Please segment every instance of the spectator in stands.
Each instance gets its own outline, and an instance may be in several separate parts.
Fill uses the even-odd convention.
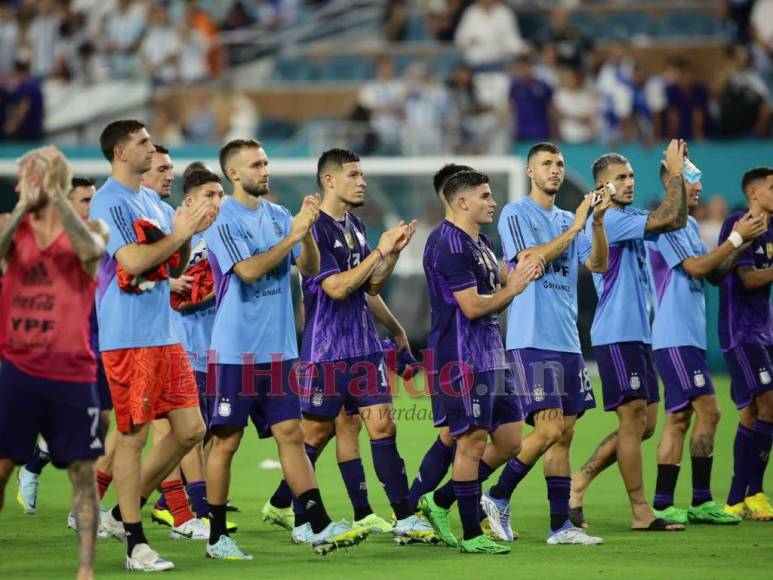
[[[177,76],[182,83],[191,84],[207,79],[210,74],[210,70],[208,58],[209,53],[207,40],[198,29],[189,27],[183,21],[178,28],[179,47]]]
[[[553,90],[547,83],[535,76],[532,56],[527,54],[519,57],[514,68],[514,73],[511,80],[509,95],[510,108],[513,121],[513,138],[518,141],[532,141],[547,140],[551,134],[551,123]]]
[[[593,53],[593,41],[580,30],[573,26],[570,21],[571,9],[564,6],[552,8],[549,24],[538,33],[537,40],[541,46],[552,45],[555,49],[557,57],[557,64],[562,67],[581,68],[589,70]]]
[[[723,195],[714,195],[710,197],[706,206],[705,218],[700,223],[701,236],[710,251],[717,247],[720,232],[723,224],[728,214],[728,210],[727,203]]]
[[[629,120],[633,109],[633,96],[632,85],[634,62],[626,53],[625,49],[620,43],[615,43],[608,46],[604,60],[599,70],[596,81],[596,89],[599,96],[599,140],[605,144],[614,144],[631,137]]]
[[[144,4],[133,0],[118,0],[115,10],[108,15],[105,27],[106,48],[110,58],[110,65],[112,76],[119,79],[127,78],[139,74],[139,64],[138,55],[146,23],[146,8]]]
[[[451,136],[458,123],[457,112],[452,98],[446,87],[438,81],[424,63],[414,62],[406,72],[406,92],[404,104],[404,122],[402,134],[402,153],[407,156],[428,155],[437,155],[451,152]]]
[[[216,116],[214,111],[212,94],[204,84],[197,84],[190,87],[187,91],[184,106],[183,134],[188,141],[200,143],[211,143],[215,141],[217,124]]]
[[[478,96],[472,69],[467,65],[460,65],[455,70],[448,84],[450,93],[459,117],[458,132],[455,139],[455,152],[461,154],[483,154],[492,153],[493,141],[502,123],[501,116],[497,114],[491,106],[482,102]]]
[[[174,148],[184,144],[184,137],[178,120],[173,116],[179,107],[170,106],[170,103],[163,101],[158,101],[153,108],[152,123],[152,133],[158,142],[163,142],[167,147]]]
[[[597,116],[597,96],[591,87],[586,83],[581,70],[577,67],[563,69],[561,77],[561,85],[554,97],[553,104],[556,112],[559,138],[566,143],[586,143],[595,139]]]
[[[223,52],[217,42],[218,28],[216,23],[208,13],[199,6],[198,0],[186,0],[184,21],[188,28],[198,31],[199,35],[207,43],[208,49],[206,58],[209,76],[216,77],[222,69],[224,57]]]
[[[732,61],[729,76],[723,87],[719,101],[720,116],[719,121],[719,134],[723,137],[732,137],[755,136],[762,138],[768,134],[770,123],[770,94],[765,83],[758,73],[752,68],[749,50],[746,46],[738,44],[728,48],[728,55]]]
[[[471,4],[473,0],[426,0],[426,8],[427,26],[430,32],[435,39],[441,42],[449,43],[454,41],[456,32],[464,12]]]
[[[178,79],[178,59],[181,48],[180,38],[177,30],[172,23],[168,8],[164,6],[156,6],[150,13],[147,32],[142,42],[141,51],[145,69],[154,84],[159,85],[169,84]]]
[[[633,140],[649,145],[654,139],[659,139],[663,132],[664,118],[666,103],[665,85],[659,77],[655,76],[651,77],[647,75],[642,63],[635,63],[631,81],[632,98],[631,117],[625,122],[630,124],[630,129],[626,131]]]
[[[769,61],[773,56],[773,0],[758,0],[753,8],[751,16],[752,31],[752,35],[755,41],[762,52],[768,59],[768,69],[769,67]]]
[[[245,29],[255,25],[256,19],[247,8],[244,1],[238,0],[231,5],[226,15],[221,28],[221,32],[226,32]],[[256,54],[256,47],[250,44],[244,44],[230,43],[225,46],[227,61],[230,65],[239,64],[248,60]]]
[[[666,137],[671,138],[679,138],[691,141],[703,141],[706,137],[709,118],[709,91],[706,85],[696,80],[692,65],[688,61],[681,59],[676,59],[673,63],[676,73],[676,78],[674,83],[666,87],[666,97],[667,101],[666,114]]]
[[[525,52],[527,46],[521,36],[516,18],[512,9],[498,0],[478,0],[465,10],[456,32],[455,44],[464,51],[466,62],[478,71],[500,70],[515,56]]]
[[[14,9],[12,4],[0,3],[0,79],[8,75],[12,74],[17,47],[19,43],[19,27]]]
[[[378,136],[380,149],[384,154],[396,153],[399,148],[400,135],[405,94],[404,83],[395,77],[394,63],[387,57],[380,57],[377,63],[377,78],[363,86],[359,94],[359,104],[370,113],[371,122]]]
[[[84,15],[73,10],[69,5],[62,15],[57,37],[54,46],[54,67],[50,75],[62,81],[72,81],[77,73],[78,63],[78,49],[86,39]]]
[[[405,0],[387,0],[384,12],[384,33],[385,39],[389,42],[400,42],[406,40],[408,29],[408,18],[409,14]]]
[[[60,5],[57,0],[39,0],[36,4],[36,15],[31,21],[27,37],[32,53],[32,74],[40,78],[44,78],[53,72],[55,61],[55,45],[58,37],[62,14]]]
[[[751,14],[755,0],[724,0],[723,4],[725,19],[736,42],[747,44],[750,38],[750,28]]]
[[[25,142],[33,142],[42,141],[44,134],[44,101],[40,81],[31,75],[31,66],[29,62],[19,60],[15,63],[14,72],[10,83],[7,99],[6,114],[3,127],[3,135],[6,140]]]

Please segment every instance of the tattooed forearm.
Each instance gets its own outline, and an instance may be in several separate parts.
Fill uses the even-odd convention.
[[[700,433],[698,434],[694,434],[690,442],[690,453],[692,457],[709,457],[713,452],[713,436],[707,433]]]
[[[378,294],[383,287],[390,276],[397,262],[397,256],[393,254],[389,254],[379,261],[379,262],[373,271],[368,282],[371,294]]]
[[[0,233],[0,259],[5,258],[10,250],[13,237],[19,225],[26,213],[26,207],[20,204],[18,204],[11,214],[7,224]]]
[[[78,215],[68,200],[62,195],[53,195],[52,202],[57,211],[75,252],[79,259],[83,262],[87,262],[99,259],[103,255],[105,248],[105,240],[91,230],[87,222]]]
[[[733,249],[729,255],[711,272],[705,277],[712,285],[717,285],[734,269],[736,261],[744,250],[744,246],[740,246],[742,247]]]
[[[646,231],[672,231],[680,229],[686,225],[687,217],[686,192],[683,179],[681,175],[673,175],[669,179],[666,189],[666,196],[658,207],[650,213],[647,222]]]

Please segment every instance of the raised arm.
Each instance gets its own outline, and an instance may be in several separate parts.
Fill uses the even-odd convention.
[[[394,233],[388,237],[390,238],[385,241],[383,235],[379,245],[383,251],[388,250],[385,255],[385,259],[381,261],[371,275],[366,285],[366,291],[371,295],[375,295],[381,292],[392,273],[399,257],[401,251],[407,246],[414,234],[416,229],[416,221],[414,220],[406,225],[401,221],[400,225],[390,231]],[[395,240],[391,247],[389,245],[394,238]]]
[[[588,258],[585,262],[585,266],[592,272],[597,273],[601,273],[605,272],[608,266],[608,261],[609,247],[604,226],[604,216],[606,212],[612,205],[610,191],[605,187],[603,190],[603,196],[601,200],[593,209],[591,251]],[[588,194],[592,198],[593,194]]]
[[[686,191],[682,174],[684,166],[685,142],[674,139],[669,144],[665,154],[665,162],[669,176],[666,186],[666,195],[658,207],[649,214],[645,227],[645,232],[652,233],[673,231],[685,227],[687,223],[687,212]]]
[[[11,214],[2,214],[6,216],[5,223],[0,231],[0,260],[6,259],[11,249],[13,237],[27,211],[27,205],[21,198]]]
[[[591,196],[586,196],[576,210],[573,224],[562,234],[547,243],[530,247],[518,253],[517,257],[518,261],[531,258],[540,257],[547,263],[549,263],[561,256],[572,243],[580,232],[584,229],[591,207]]]

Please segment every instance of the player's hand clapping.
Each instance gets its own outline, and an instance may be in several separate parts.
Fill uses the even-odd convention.
[[[181,207],[176,210],[173,219],[173,233],[186,241],[190,239],[194,233],[202,231],[211,225],[216,213],[211,203],[204,201],[197,206],[191,207]]]
[[[582,231],[589,216],[591,211],[591,207],[592,195],[586,195],[575,211],[575,219],[572,228],[577,232]]]
[[[395,227],[384,232],[381,237],[377,246],[377,248],[381,253],[384,256],[394,252],[399,242],[401,242],[405,236],[409,236],[408,241],[413,234],[412,230],[409,234],[409,226],[406,225],[404,221],[400,221],[400,223]],[[415,223],[413,223],[413,231],[415,231]]]
[[[666,167],[670,175],[681,175],[684,168],[684,161],[687,146],[685,140],[672,139],[664,153],[665,163]]]
[[[537,279],[543,275],[545,266],[545,262],[543,256],[534,256],[519,261],[515,268],[511,268],[508,272],[506,282],[506,287],[513,289],[515,295],[522,293],[531,281]]]
[[[293,217],[291,227],[290,236],[296,241],[301,241],[310,232],[312,227],[319,217],[319,211],[320,197],[318,193],[313,195],[304,197],[300,211]]]
[[[606,212],[612,205],[612,199],[611,192],[608,187],[605,186],[595,192],[589,193],[586,197],[590,197],[592,200],[595,193],[601,194],[601,200],[593,206],[593,216],[594,220],[602,220]]]
[[[412,238],[415,233],[417,224],[416,220],[412,220],[410,223],[405,226],[405,232],[402,238],[401,237],[395,245],[393,252],[397,253],[401,252],[408,244]]]

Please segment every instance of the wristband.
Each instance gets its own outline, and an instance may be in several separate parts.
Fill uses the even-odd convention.
[[[384,255],[382,251],[377,247],[374,251],[374,252],[378,252],[379,256],[380,254],[380,259],[382,260],[384,259]]]
[[[743,239],[741,235],[736,231],[732,231],[727,238],[736,249],[740,247],[743,243]]]

